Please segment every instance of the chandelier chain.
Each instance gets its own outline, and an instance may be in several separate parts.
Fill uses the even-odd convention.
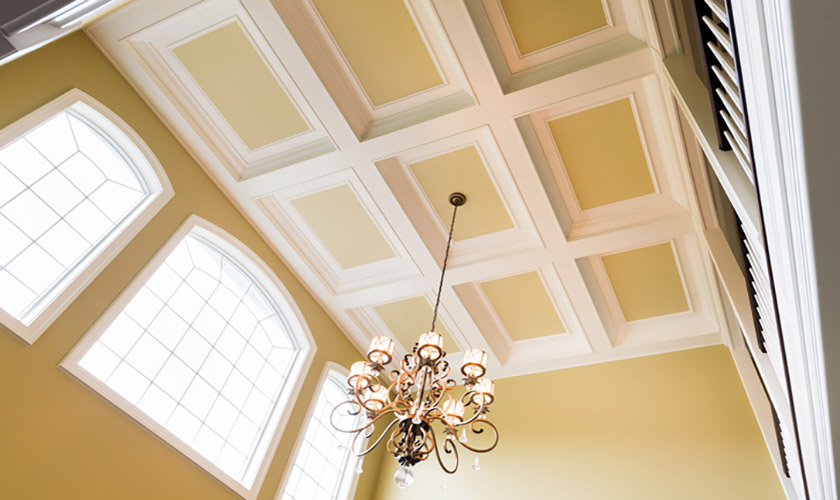
[[[437,296],[434,308],[430,331],[434,332],[443,287],[445,274],[447,266],[453,234],[458,205],[455,205],[453,211],[445,253]]]

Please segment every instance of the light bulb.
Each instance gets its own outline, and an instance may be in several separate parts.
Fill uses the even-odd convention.
[[[397,470],[394,476],[395,482],[398,488],[403,489],[409,486],[413,483],[414,477],[413,473],[405,465],[403,467]]]
[[[480,468],[479,459],[476,455],[474,462],[472,466],[472,469],[475,471],[479,471],[481,467]]]

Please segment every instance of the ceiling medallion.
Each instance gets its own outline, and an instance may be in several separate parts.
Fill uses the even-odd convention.
[[[443,349],[443,337],[434,331],[458,207],[466,204],[466,196],[460,193],[452,193],[448,198],[454,209],[430,331],[422,334],[410,353],[403,358],[398,369],[389,371],[387,383],[379,377],[392,360],[395,344],[393,339],[383,336],[373,338],[367,354],[367,360],[353,363],[348,380],[350,399],[339,404],[332,410],[331,423],[339,431],[353,434],[352,449],[357,456],[367,455],[382,441],[402,466],[394,476],[397,487],[404,488],[413,482],[413,474],[409,468],[426,459],[433,453],[444,471],[451,474],[457,470],[459,463],[458,445],[477,453],[489,452],[496,447],[499,437],[496,427],[486,419],[488,407],[494,400],[494,382],[484,377],[489,356],[481,349],[469,349],[465,352],[461,368],[465,391],[458,399],[451,395],[456,386],[456,381],[449,377],[451,369]],[[487,429],[492,430],[492,442],[485,448],[475,448],[468,444],[467,429],[474,434],[482,434]],[[336,416],[349,415],[357,418],[340,418],[358,423],[355,428],[345,429],[336,424]],[[443,431],[443,454],[454,456],[454,463],[448,468],[441,457],[438,430]],[[474,406],[472,416],[465,420],[465,407]],[[378,425],[381,429],[379,435],[374,437]],[[479,469],[477,456],[473,469]]]

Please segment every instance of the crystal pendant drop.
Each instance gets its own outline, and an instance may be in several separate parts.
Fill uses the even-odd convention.
[[[444,477],[441,484],[440,485],[440,489],[445,490],[448,488],[448,485],[446,476],[444,476]]]
[[[405,466],[399,469],[398,469],[394,476],[395,482],[398,488],[403,489],[412,484],[414,479],[414,474]]]
[[[363,473],[362,464],[360,460],[354,471],[355,474],[361,474]]]
[[[459,441],[462,443],[466,443],[467,441],[466,429],[462,429],[461,436],[459,437]]]
[[[480,468],[479,459],[476,455],[474,462],[472,466],[472,469],[475,471],[479,471],[481,467]]]
[[[422,421],[419,415],[420,414],[416,415],[412,418],[412,423],[415,425],[419,425]]]

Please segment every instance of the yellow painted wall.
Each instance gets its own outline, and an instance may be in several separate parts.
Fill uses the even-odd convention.
[[[237,497],[215,479],[57,367],[58,363],[189,214],[195,213],[222,227],[255,251],[277,274],[299,305],[319,347],[259,497],[273,499],[325,361],[332,360],[347,366],[360,355],[294,276],[84,34],[78,32],[0,68],[0,128],[5,126],[76,86],[118,113],[145,141],[166,169],[176,195],[34,344],[28,347],[0,327],[0,499],[229,499]],[[368,496],[369,480],[363,477],[360,494]]]
[[[496,381],[496,398],[490,417],[500,430],[501,439],[497,449],[480,457],[481,469],[473,472],[471,454],[462,455],[461,470],[449,478],[446,492],[439,489],[443,476],[433,458],[415,468],[415,484],[404,490],[398,490],[392,480],[396,462],[392,457],[385,457],[375,500],[425,500],[433,498],[480,498],[486,500],[655,500],[708,500],[783,499],[784,495],[727,347],[711,347]]]

